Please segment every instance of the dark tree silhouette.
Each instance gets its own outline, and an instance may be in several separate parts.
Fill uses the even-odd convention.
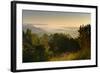
[[[80,46],[82,50],[80,51],[82,51],[81,55],[82,54],[80,58],[81,60],[81,58],[84,59],[90,59],[91,57],[91,27],[89,23],[88,25],[84,26],[80,26],[79,33],[80,33],[79,38],[80,42],[79,40]]]
[[[81,47],[85,47],[89,49],[90,48],[92,47],[90,47],[91,43],[91,27],[89,23],[88,25],[84,26],[80,26],[79,32],[80,34],[79,38],[80,40]]]
[[[39,39],[39,37],[35,34],[32,33],[31,30],[27,29],[25,33],[25,31],[23,31],[23,62],[36,62],[43,61],[47,60],[47,59],[44,46],[40,44]]]
[[[75,40],[68,37],[66,36],[68,35],[60,34],[57,33],[50,36],[50,41],[49,42],[50,48],[54,53],[55,54],[61,54],[61,53],[74,51],[80,48],[78,41]]]

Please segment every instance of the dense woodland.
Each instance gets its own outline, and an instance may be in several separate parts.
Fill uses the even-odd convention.
[[[46,33],[42,35],[41,35],[34,33],[29,29],[28,29],[25,31],[23,31],[23,43],[22,41],[23,45],[23,62],[37,62],[52,61],[57,61],[72,60],[81,60],[90,59],[91,57],[91,51],[90,53],[91,49],[91,27],[89,23],[88,25],[84,26],[80,26],[78,32],[79,32],[79,36],[76,38],[72,38],[70,35],[62,33],[46,34]]]

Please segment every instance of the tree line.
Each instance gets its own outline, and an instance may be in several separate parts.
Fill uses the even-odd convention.
[[[91,27],[89,23],[88,25],[84,26],[80,26],[78,32],[79,32],[79,36],[77,38],[73,38],[71,37],[67,34],[61,33],[48,34],[44,33],[46,34],[41,35],[34,33],[29,29],[28,29],[25,31],[23,31],[23,42],[22,40],[23,44],[23,62],[34,62],[49,61],[49,60],[51,57],[55,57],[67,52],[67,53],[71,53],[79,51],[81,52],[81,50],[86,52],[88,53],[84,53],[86,54],[80,57],[82,58],[78,57],[75,59],[89,59],[90,57],[91,36]]]

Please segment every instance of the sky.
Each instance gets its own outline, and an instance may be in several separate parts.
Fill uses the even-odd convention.
[[[35,27],[40,28],[46,31],[66,31],[65,29],[69,27],[71,28],[72,27],[80,27],[80,25],[81,25],[85,24],[83,25],[91,24],[91,14],[90,13],[86,13],[72,12],[64,12],[50,11],[43,11],[29,10],[23,10],[22,17],[23,17],[22,20],[23,25],[30,24]],[[70,31],[70,30],[67,29],[67,31]]]

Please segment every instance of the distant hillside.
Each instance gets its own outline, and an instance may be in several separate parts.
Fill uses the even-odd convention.
[[[50,30],[36,27],[34,25],[30,24],[23,24],[22,29],[23,27],[23,31],[27,31],[25,30],[29,29],[34,33],[36,33],[40,35],[45,33],[49,34],[58,33],[63,33],[68,34],[73,38],[77,38],[79,34],[78,32],[79,28],[77,27],[67,27],[59,29],[54,29]],[[39,25],[40,25],[40,24],[39,23]],[[42,25],[42,24],[41,23],[41,25]]]
[[[33,32],[36,33],[45,33],[47,31],[42,30],[44,29],[38,28],[36,27],[31,24],[23,24],[22,27],[23,31],[27,31],[25,30],[29,29]]]

